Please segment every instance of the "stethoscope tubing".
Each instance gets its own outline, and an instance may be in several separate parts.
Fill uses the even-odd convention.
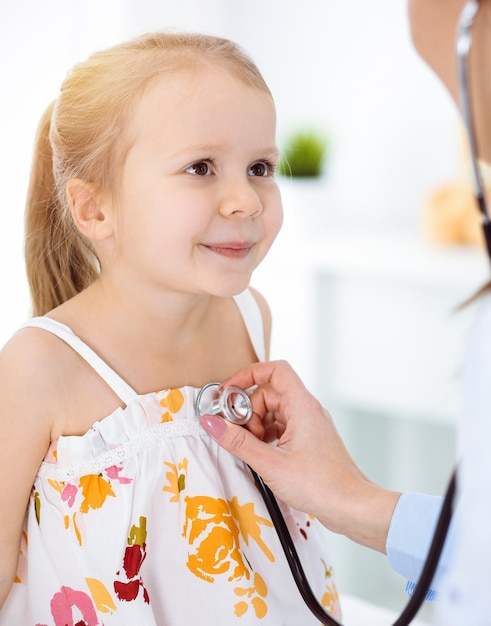
[[[327,626],[344,626],[327,613],[317,599],[311,588],[276,498],[260,476],[249,466],[256,485],[262,496],[276,530],[280,542],[297,587],[305,603],[315,617],[323,624]],[[456,491],[456,471],[454,471],[448,486],[440,514],[424,566],[417,584],[405,608],[392,626],[406,626],[410,624],[418,612],[426,598],[431,585],[445,542],[452,516],[453,505]]]
[[[478,150],[472,112],[469,75],[469,55],[472,43],[472,27],[479,8],[479,0],[468,0],[461,13],[458,29],[456,42],[458,90],[460,106],[463,120],[466,129],[468,140],[475,199],[481,216],[481,224],[488,255],[491,260],[491,222],[484,184],[478,159]]]

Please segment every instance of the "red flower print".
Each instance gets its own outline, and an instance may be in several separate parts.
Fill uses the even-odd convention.
[[[120,600],[127,601],[134,601],[138,596],[141,587],[142,588],[144,603],[150,604],[149,596],[139,572],[146,555],[146,517],[140,517],[140,526],[135,525],[131,528],[127,546],[123,558],[123,569],[126,579],[122,581],[118,580],[114,580],[114,589],[117,596]],[[121,572],[117,571],[117,576],[121,576]]]

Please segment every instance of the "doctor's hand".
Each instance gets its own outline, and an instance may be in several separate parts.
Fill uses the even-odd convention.
[[[205,415],[200,418],[201,425],[224,448],[252,467],[265,481],[278,498],[296,508],[315,516],[331,531],[343,534],[361,544],[384,553],[387,534],[392,514],[400,494],[381,488],[366,477],[353,461],[337,431],[330,415],[307,389],[289,364],[283,361],[257,363],[245,368],[221,384],[245,388],[258,385],[251,397],[256,424],[250,429],[263,436],[262,440],[245,428],[230,423],[218,416]],[[258,428],[258,418],[262,420],[262,428]]]

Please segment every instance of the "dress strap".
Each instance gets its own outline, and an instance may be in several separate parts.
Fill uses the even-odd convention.
[[[64,341],[82,357],[99,375],[121,400],[127,405],[139,395],[113,370],[85,343],[67,326],[51,318],[45,317],[34,317],[23,324],[20,328],[33,327],[41,328],[50,332]]]
[[[266,351],[264,337],[264,331],[262,314],[258,304],[254,296],[251,291],[248,289],[233,297],[240,311],[249,334],[250,339],[259,361],[266,361]]]

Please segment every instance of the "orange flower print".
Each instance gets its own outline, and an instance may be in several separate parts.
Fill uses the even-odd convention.
[[[63,489],[65,485],[65,482],[61,481],[57,481],[50,479],[48,479],[48,484],[54,489],[60,493],[62,493]]]
[[[78,543],[81,547],[84,543],[86,538],[86,529],[83,515],[80,515],[75,512],[71,515],[65,515],[64,520],[65,529],[69,529],[71,525],[74,532]]]
[[[104,584],[100,580],[92,578],[85,578],[86,582],[97,609],[99,612],[112,614],[117,609],[113,599]]]
[[[115,494],[112,489],[110,482],[104,479],[101,474],[89,474],[80,478],[79,487],[81,488],[84,499],[80,506],[80,512],[87,513],[89,508],[96,509],[102,507],[105,501],[108,496],[115,497]]]
[[[162,423],[166,422],[173,421],[172,414],[178,413],[182,407],[184,403],[184,397],[182,393],[179,389],[174,389],[170,390],[167,390],[163,393],[167,394],[160,400],[160,405],[168,410],[162,414],[161,421]]]
[[[41,516],[41,502],[39,494],[36,490],[34,493],[34,505],[36,520],[38,524],[40,524]]]
[[[164,491],[173,494],[169,502],[179,502],[179,495],[185,488],[188,466],[188,460],[186,457],[176,466],[175,464],[167,462],[163,463],[172,470],[166,473],[166,477],[169,483],[169,484],[161,489]]]
[[[260,524],[272,526],[271,522],[256,515],[253,502],[241,506],[235,496],[230,503],[222,499],[205,496],[185,497],[186,507],[186,519],[183,534],[187,539],[192,550],[189,554],[187,566],[195,575],[210,582],[214,581],[217,575],[229,573],[228,580],[250,578],[250,572],[244,559],[240,543],[240,534],[244,537],[245,544],[249,545],[249,537],[253,539],[263,551],[269,560],[274,561],[273,555],[262,539]]]
[[[67,508],[64,517],[64,525],[67,530],[71,528],[74,532],[79,545],[83,545],[86,536],[84,516],[91,511],[101,509],[109,497],[114,498],[116,494],[112,487],[111,480],[117,487],[131,484],[134,480],[123,475],[124,469],[122,465],[112,465],[105,469],[104,473],[83,475],[75,482],[65,482],[48,479],[49,485],[60,494],[61,500],[65,503]],[[36,511],[39,520],[41,513],[39,506]]]
[[[337,587],[334,584],[331,586],[326,585],[326,590],[321,599],[321,603],[324,608],[332,615],[336,617],[336,619],[341,620],[342,618],[341,609]]]
[[[250,574],[246,566],[240,549],[239,534],[239,529],[232,516],[225,500],[207,496],[185,497],[186,507],[186,520],[183,531],[183,536],[186,537],[193,551],[189,553],[187,565],[191,572],[197,576],[209,582],[214,582],[216,576],[221,574],[230,573],[228,580],[239,579],[244,576],[249,580]]]
[[[19,552],[19,556],[16,575],[13,583],[18,583],[25,582],[27,578],[27,556],[28,538],[27,533],[23,529],[21,536],[21,542]]]
[[[268,589],[266,583],[257,571],[254,575],[253,585],[245,588],[237,587],[234,591],[237,596],[246,596],[250,600],[250,604],[245,600],[240,601],[235,605],[234,610],[235,614],[239,617],[243,616],[249,609],[251,604],[258,620],[264,618],[268,611],[268,606],[264,599],[268,594]]]
[[[237,497],[234,496],[228,503],[231,512],[234,518],[239,524],[240,531],[245,541],[246,545],[249,545],[249,536],[255,541],[270,561],[274,562],[274,557],[272,553],[261,538],[261,531],[260,524],[270,527],[273,527],[271,520],[257,516],[254,510],[254,503],[247,503],[241,506],[238,502]]]

